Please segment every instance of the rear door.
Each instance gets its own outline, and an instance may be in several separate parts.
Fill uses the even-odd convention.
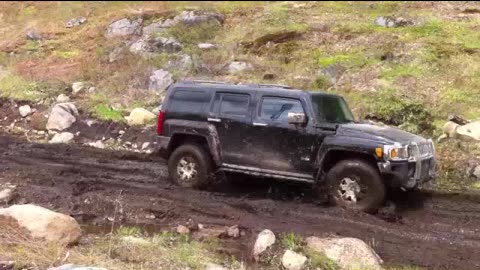
[[[217,92],[212,102],[208,120],[211,124],[215,125],[220,142],[222,162],[224,163],[238,165],[247,165],[250,154],[245,146],[245,139],[248,133],[248,129],[251,124],[252,108],[252,95],[248,93],[222,92]]]
[[[255,158],[255,162],[256,166],[261,168],[279,172],[298,173],[313,175],[314,171],[313,161],[315,160],[315,151],[319,144],[319,140],[312,125],[312,121],[311,117],[305,126],[288,124],[288,112],[303,113],[308,117],[309,116],[306,105],[306,101],[299,98],[284,97],[263,95],[259,98],[257,107],[253,116],[252,128],[248,135],[249,139],[254,147],[252,147],[252,154]]]

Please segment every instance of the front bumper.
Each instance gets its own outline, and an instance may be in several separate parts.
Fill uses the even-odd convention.
[[[388,184],[393,187],[398,187],[408,189],[414,188],[421,184],[434,180],[436,176],[436,164],[435,159],[432,155],[427,157],[421,158],[411,161],[399,161],[395,162],[391,161],[379,162],[378,167],[380,172],[384,178],[388,179]]]

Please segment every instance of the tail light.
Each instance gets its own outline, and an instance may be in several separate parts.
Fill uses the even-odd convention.
[[[158,117],[157,129],[157,133],[158,135],[162,135],[163,133],[163,125],[165,116],[165,112],[164,111],[160,111]]]

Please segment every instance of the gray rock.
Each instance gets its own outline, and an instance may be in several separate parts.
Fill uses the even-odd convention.
[[[62,131],[69,128],[72,124],[76,122],[76,116],[78,116],[78,111],[73,103],[59,103],[54,106],[51,111],[46,125],[46,130],[53,130]]]
[[[373,249],[360,239],[352,238],[326,238],[310,237],[306,239],[308,247],[315,251],[325,255],[327,257],[332,260],[343,269],[362,269],[366,268],[371,269],[381,269],[382,260]]]
[[[171,19],[168,23],[167,21],[161,22],[155,22],[147,26],[143,27],[142,34],[145,35],[156,35],[164,33],[171,25]]]
[[[72,94],[75,95],[79,94],[86,89],[86,84],[83,82],[74,82],[72,85]]]
[[[301,254],[299,254],[290,250],[287,250],[282,257],[282,264],[285,269],[290,270],[301,270],[305,264],[308,258]]]
[[[83,24],[88,20],[84,17],[77,17],[79,18],[74,18],[69,20],[66,24],[66,28],[72,28]]]
[[[246,71],[250,71],[254,69],[253,65],[249,63],[245,62],[238,61],[234,61],[229,64],[227,68],[230,73],[237,73]]]
[[[150,145],[150,143],[148,142],[146,142],[142,144],[141,150],[146,150]]]
[[[132,20],[126,18],[116,21],[109,25],[106,32],[106,38],[122,37],[134,35],[140,35],[141,33],[141,29],[142,19]]]
[[[480,179],[480,165],[478,166],[476,166],[473,171],[473,176],[474,176],[478,179]]]
[[[105,149],[105,145],[104,144],[101,140],[97,140],[96,142],[91,142],[87,144],[89,146],[100,149]]]
[[[459,138],[466,141],[480,141],[480,121],[474,121],[476,122],[471,122],[467,124],[458,126],[456,130],[456,132]]]
[[[229,237],[236,238],[240,237],[240,230],[238,226],[239,225],[235,225],[233,226],[232,226],[228,228],[227,229],[227,236]]]
[[[33,113],[33,111],[29,105],[24,105],[19,107],[19,111],[20,115],[24,118]]]
[[[176,59],[169,60],[167,66],[168,69],[172,69],[188,71],[192,69],[194,65],[193,62],[192,57],[189,55],[185,54],[181,54],[176,57]]]
[[[74,134],[73,134],[69,132],[61,132],[63,133],[58,133],[53,136],[53,138],[48,142],[51,144],[55,144],[64,143],[66,144],[70,142],[74,139]]]
[[[76,266],[72,264],[67,264],[57,267],[50,268],[47,270],[108,270],[105,268],[92,267],[80,266]]]
[[[253,249],[253,255],[256,261],[257,260],[258,260],[260,255],[276,242],[276,238],[273,232],[267,229],[265,229],[258,235]]]
[[[70,99],[67,95],[63,94],[61,94],[57,97],[56,101],[59,103],[65,103],[70,101]]]
[[[182,45],[178,41],[173,38],[157,37],[146,36],[141,38],[132,44],[129,49],[130,53],[139,54],[148,57],[152,56],[156,54],[164,52],[169,53],[173,53],[178,52],[182,50]]]
[[[216,45],[209,43],[200,43],[196,46],[198,46],[198,48],[205,50],[216,49],[217,47]]]
[[[374,24],[379,26],[386,27],[400,27],[412,25],[414,24],[414,22],[401,17],[397,18],[389,16],[382,16],[375,19]]]
[[[176,16],[173,20],[173,21],[177,23],[181,22],[188,25],[196,25],[207,22],[215,22],[221,25],[224,21],[224,16],[220,14],[211,12],[195,11],[183,11],[182,13]]]
[[[37,41],[42,39],[42,35],[38,32],[34,30],[28,30],[26,34],[26,39],[29,40]]]
[[[161,69],[152,72],[152,74],[149,79],[149,84],[148,89],[151,90],[158,92],[164,92],[168,86],[174,82],[173,77],[168,71]]]

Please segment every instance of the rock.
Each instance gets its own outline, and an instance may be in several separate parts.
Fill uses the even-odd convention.
[[[301,254],[299,254],[290,250],[286,250],[283,256],[282,257],[282,264],[285,269],[290,270],[301,270],[305,264],[308,258]]]
[[[0,261],[0,270],[10,270],[14,269],[15,263],[14,261]]]
[[[401,17],[397,18],[389,16],[382,16],[375,19],[374,24],[379,26],[386,27],[400,27],[412,25],[414,24],[414,22]]]
[[[457,136],[457,130],[460,125],[457,124],[453,122],[449,121],[448,123],[447,121],[443,127],[443,132],[450,138],[456,138]]]
[[[271,230],[265,229],[258,235],[253,249],[253,255],[256,261],[257,259],[258,261],[259,256],[271,246],[275,243],[276,239],[274,234]]]
[[[186,54],[180,54],[175,57],[176,59],[169,60],[167,65],[167,69],[171,69],[182,70],[188,71],[192,69],[193,65],[193,62],[192,57]]]
[[[135,245],[144,246],[149,245],[152,243],[142,238],[131,236],[125,236],[121,238],[122,241],[128,243]]]
[[[168,71],[161,69],[152,72],[152,74],[149,79],[149,84],[148,89],[153,91],[160,92],[160,93],[165,91],[169,85],[173,83],[173,77]]]
[[[156,115],[145,109],[141,108],[135,108],[130,114],[130,115],[124,118],[127,120],[128,125],[132,126],[137,125],[143,125],[155,119]]]
[[[50,270],[107,270],[106,268],[90,267],[80,266],[76,266],[72,264],[67,264],[57,267],[47,269]]]
[[[42,39],[42,35],[36,31],[34,30],[28,30],[26,34],[26,39],[29,40],[37,41]]]
[[[232,226],[228,228],[227,229],[227,236],[232,238],[236,238],[240,237],[240,230],[238,226],[239,225],[235,225],[233,226]]]
[[[80,25],[85,23],[88,20],[84,17],[77,17],[79,18],[74,18],[69,20],[66,24],[66,28],[72,28]]]
[[[125,131],[123,130],[121,130],[117,133],[120,135],[124,135],[125,133]]]
[[[70,127],[74,123],[76,122],[76,116],[78,116],[78,111],[73,103],[60,103],[55,105],[52,109],[47,122],[46,126],[47,130],[53,130],[62,131]]]
[[[310,237],[306,239],[308,247],[320,253],[325,254],[325,256],[332,260],[343,269],[348,269],[356,267],[364,267],[370,269],[381,269],[382,260],[375,252],[373,249],[360,239],[352,238],[326,238]]]
[[[178,225],[177,230],[176,228],[177,233],[182,234],[188,234],[190,233],[190,229],[185,226],[181,225]]]
[[[114,22],[108,26],[106,33],[106,37],[108,38],[121,37],[135,35],[140,35],[141,33],[141,29],[142,19],[132,20],[125,18],[120,20]]]
[[[0,216],[8,218],[12,218],[18,222],[19,226],[26,229],[30,234],[34,238],[44,239],[49,242],[55,242],[65,244],[73,244],[78,242],[81,236],[81,230],[79,224],[72,217],[46,209],[42,207],[30,204],[26,204],[22,205],[14,205],[8,208],[0,209]]]
[[[96,142],[91,142],[87,144],[87,145],[92,147],[101,149],[105,149],[105,145],[104,144],[101,140],[97,140]]]
[[[207,265],[206,263],[205,270],[228,270],[228,269],[220,265],[215,264],[211,263],[208,263]]]
[[[59,103],[65,103],[70,101],[70,99],[67,95],[63,94],[61,94],[57,97],[56,101]]]
[[[217,47],[216,45],[209,43],[200,43],[197,45],[199,49],[208,50],[212,49],[216,49]]]
[[[249,63],[245,62],[235,61],[229,64],[227,68],[230,73],[237,73],[245,71],[250,71],[254,69],[253,65]]]
[[[91,93],[89,94],[94,93],[97,91],[96,87],[92,87],[94,86],[88,88],[88,93]]]
[[[79,94],[82,91],[86,89],[86,86],[84,82],[74,82],[72,85],[72,94],[75,95]]]
[[[74,135],[72,133],[68,132],[61,132],[63,133],[58,133],[53,136],[53,138],[48,142],[51,144],[65,143],[66,144],[70,142],[74,139]]]
[[[475,121],[477,122],[471,122],[465,125],[458,126],[456,130],[456,132],[460,138],[466,141],[472,141],[472,140],[476,141],[480,141],[480,121]]]
[[[169,22],[165,23],[166,22],[155,22],[149,25],[144,27],[143,26],[142,34],[145,35],[156,35],[164,33],[171,25]]]
[[[8,183],[4,184],[6,185],[1,185],[0,188],[0,203],[9,203],[12,199],[16,189],[16,185],[12,185]]]
[[[144,150],[148,148],[150,144],[149,142],[146,142],[142,144],[141,150]]]
[[[24,118],[33,113],[33,111],[29,105],[24,105],[19,107],[19,111],[20,115]]]
[[[139,39],[135,42],[129,47],[129,51],[134,54],[139,54],[145,57],[151,57],[155,55],[163,52],[170,53],[178,52],[182,50],[182,45],[178,41],[173,38],[157,37],[153,37],[148,36]]]
[[[441,143],[448,139],[448,135],[446,134],[442,134],[442,135],[438,137],[437,142],[437,143]]]
[[[163,23],[169,23],[173,24],[173,25],[181,22],[187,25],[196,25],[208,22],[209,23],[217,23],[220,25],[222,25],[224,21],[224,16],[220,14],[211,12],[199,11],[183,11],[182,13],[174,17],[173,22],[170,22],[166,21]]]
[[[480,165],[478,166],[476,166],[473,171],[472,174],[472,175],[478,179],[480,179]]]

